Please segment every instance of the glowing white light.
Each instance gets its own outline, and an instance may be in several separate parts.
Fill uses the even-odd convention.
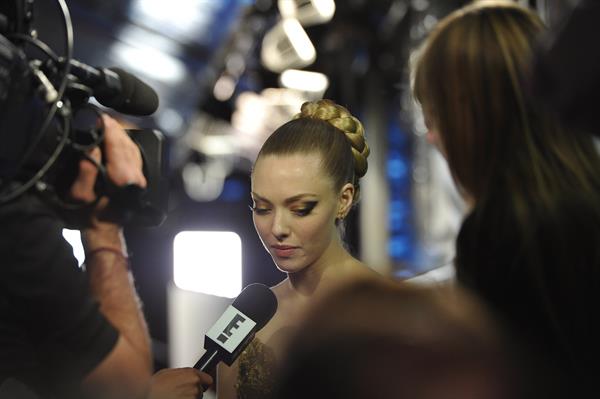
[[[305,93],[299,91],[286,88],[266,88],[259,94],[251,92],[243,92],[237,97],[234,111],[231,118],[231,123],[237,132],[243,132],[243,135],[236,137],[236,143],[242,144],[241,140],[248,139],[243,145],[252,147],[261,145],[269,134],[273,132],[276,128],[290,119],[300,108],[301,104],[310,99]],[[253,162],[255,154],[249,157]]]
[[[292,45],[302,60],[307,62],[310,61],[312,62],[316,56],[316,51],[306,32],[302,27],[298,20],[294,19],[285,19],[282,24],[283,29]]]
[[[191,36],[204,33],[209,27],[215,11],[219,6],[218,1],[194,0],[179,0],[172,2],[161,0],[135,0],[131,7],[131,14],[133,19],[151,27],[162,27],[178,33],[178,36]]]
[[[216,82],[213,90],[213,94],[216,99],[220,101],[226,101],[230,99],[233,94],[235,90],[236,84],[235,80],[229,75],[223,74],[219,78]]]
[[[293,0],[279,0],[278,3],[278,8],[282,17],[287,18],[291,18],[296,17],[296,12],[297,6]]]
[[[242,286],[242,263],[241,238],[235,232],[209,231],[183,231],[176,235],[174,241],[174,284],[181,289],[218,296],[231,298],[235,297],[240,293]]]
[[[298,19],[300,23],[306,26],[311,25],[328,22],[332,19],[335,12],[335,4],[334,0],[278,0],[278,7],[281,14],[284,18],[294,18]]]
[[[215,156],[230,155],[235,154],[235,144],[232,139],[230,135],[220,135],[216,136],[204,136],[199,139],[198,147],[202,149],[202,153],[209,155]],[[222,171],[224,178],[229,168],[223,167],[217,168]]]
[[[285,87],[301,91],[324,93],[330,84],[327,77],[323,73],[290,69],[283,72],[280,77],[281,84]]]
[[[225,63],[227,71],[233,75],[239,77],[243,73],[246,68],[246,63],[243,56],[239,53],[235,52],[237,53],[232,53],[227,56]]]
[[[135,47],[117,42],[112,46],[111,50],[118,61],[130,70],[134,70],[145,76],[167,83],[172,84],[177,83],[185,77],[186,70],[184,64],[178,59],[166,53],[157,50],[151,47]]]
[[[265,123],[264,120],[268,110],[268,106],[265,100],[259,95],[253,92],[246,91],[241,93],[236,100],[236,110],[233,114],[231,120],[232,126],[236,129],[243,132],[251,134],[258,134],[263,132]]]
[[[298,20],[291,18],[282,20],[278,23],[265,35],[261,52],[261,60],[264,66],[274,72],[280,72],[289,68],[301,68],[310,65],[316,58],[316,51],[306,32],[304,30]]]
[[[201,165],[191,162],[183,166],[182,175],[184,185],[184,189],[187,195],[194,200],[202,202],[214,201],[220,196],[223,190],[225,178],[225,173],[220,168],[210,165]]]
[[[84,249],[82,244],[80,231],[78,230],[63,229],[62,234],[66,241],[72,246],[74,255],[78,261],[79,267],[84,263],[85,257]]]

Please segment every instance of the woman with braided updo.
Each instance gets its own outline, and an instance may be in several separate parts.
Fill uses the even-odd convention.
[[[339,233],[344,220],[359,197],[359,180],[366,172],[369,149],[365,141],[363,125],[343,107],[328,100],[303,103],[300,113],[279,128],[267,139],[259,153],[252,174],[252,210],[255,227],[265,248],[270,254],[277,267],[288,275],[283,281],[272,289],[278,300],[278,309],[271,321],[258,333],[255,339],[231,367],[220,365],[218,371],[218,398],[266,398],[274,385],[272,380],[277,360],[283,352],[285,342],[311,302],[341,284],[357,281],[382,278],[351,255],[345,248]]]

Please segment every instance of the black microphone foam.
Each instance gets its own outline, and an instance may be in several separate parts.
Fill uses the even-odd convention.
[[[232,305],[240,311],[250,317],[253,321],[257,323],[256,330],[257,331],[263,328],[266,323],[272,318],[277,309],[278,304],[275,296],[269,287],[265,285],[257,283],[247,285],[233,302]]]
[[[276,297],[270,289],[264,284],[249,284],[238,296],[206,334],[204,345],[206,351],[193,367],[199,370],[211,372],[221,360],[229,366],[233,363],[254,337],[256,332],[263,328],[276,312],[278,306]]]
[[[118,75],[121,86],[121,90],[117,92],[111,91],[99,91],[94,93],[94,96],[101,104],[123,113],[134,115],[149,115],[155,112],[159,104],[159,100],[155,91],[145,83],[133,75],[119,68],[107,68]]]

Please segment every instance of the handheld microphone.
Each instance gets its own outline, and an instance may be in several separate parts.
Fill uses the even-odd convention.
[[[254,337],[256,332],[263,328],[272,317],[277,309],[277,299],[271,290],[265,284],[249,284],[238,296],[206,334],[204,343],[205,353],[193,367],[199,370],[206,372],[212,371],[221,360],[229,366],[233,363]]]
[[[80,82],[92,89],[93,95],[100,104],[111,108],[119,112],[132,115],[142,116],[149,115],[155,112],[159,104],[159,100],[155,91],[145,83],[133,75],[119,68],[102,68],[98,69],[71,58],[70,63],[71,68],[70,73],[79,79]]]

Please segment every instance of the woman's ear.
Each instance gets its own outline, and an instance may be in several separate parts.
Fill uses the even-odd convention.
[[[355,192],[355,188],[353,184],[347,182],[340,191],[338,202],[339,202],[338,207],[338,212],[336,218],[342,220],[346,217],[350,210],[352,206]]]

